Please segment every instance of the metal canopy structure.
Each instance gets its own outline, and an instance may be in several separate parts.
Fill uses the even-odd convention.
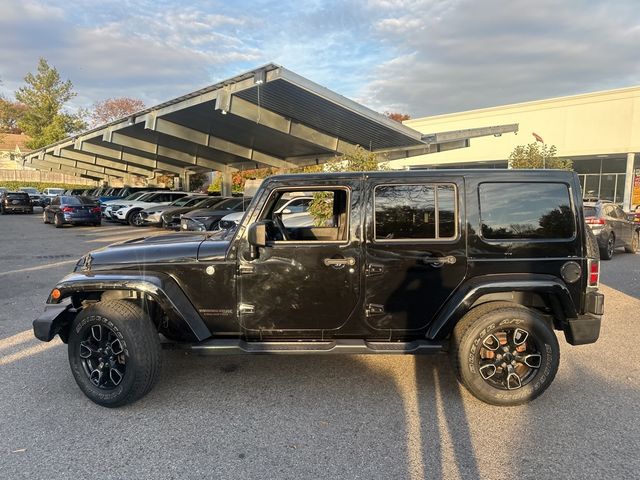
[[[135,175],[151,178],[159,173],[180,174],[218,170],[228,175],[233,171],[265,167],[292,168],[322,163],[333,157],[349,152],[358,145],[392,159],[468,146],[468,139],[475,136],[517,131],[517,125],[483,128],[481,132],[465,131],[462,136],[449,132],[442,138],[422,134],[314,83],[278,65],[270,64],[183,96],[29,153],[23,157],[23,165],[37,169],[57,171],[97,180]]]

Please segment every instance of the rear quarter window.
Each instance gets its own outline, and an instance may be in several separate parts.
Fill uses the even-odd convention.
[[[546,239],[570,239],[574,237],[576,228],[568,184],[560,183],[520,182],[489,182],[480,184],[479,191],[481,226],[481,234],[483,238],[491,240]]]

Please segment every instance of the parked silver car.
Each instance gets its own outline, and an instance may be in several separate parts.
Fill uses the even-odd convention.
[[[614,251],[617,247],[624,247],[625,251],[629,253],[634,253],[638,250],[639,240],[639,234],[637,227],[621,207],[612,202],[600,200],[592,202],[584,201],[584,212],[585,220],[597,238],[602,259],[607,260],[612,258]]]

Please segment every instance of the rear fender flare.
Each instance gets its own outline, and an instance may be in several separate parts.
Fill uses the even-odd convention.
[[[555,277],[547,275],[517,274],[513,275],[492,275],[478,277],[471,279],[452,296],[439,312],[427,331],[426,338],[431,339],[442,339],[447,337],[453,330],[456,324],[472,307],[479,298],[486,294],[506,292],[533,292],[548,300],[555,316],[562,315],[561,322],[566,318],[576,318],[578,314],[572,300],[571,295],[566,285]]]

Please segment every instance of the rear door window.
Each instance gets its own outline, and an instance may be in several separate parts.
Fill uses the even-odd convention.
[[[575,234],[575,222],[571,204],[569,185],[562,183],[514,182],[480,183],[479,190],[481,225],[481,233],[484,238],[490,240],[539,239],[572,239]]]
[[[422,240],[453,240],[457,235],[457,223],[456,190],[454,184],[418,184],[414,185],[380,185],[375,188],[375,241]]]

